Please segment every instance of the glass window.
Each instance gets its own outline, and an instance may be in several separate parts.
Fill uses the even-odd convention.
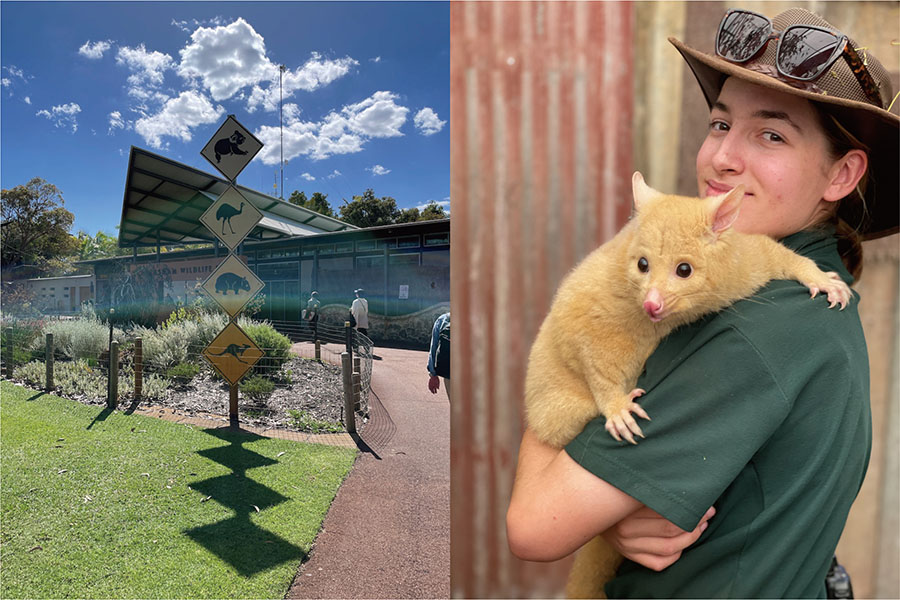
[[[360,252],[376,250],[376,240],[364,240],[362,241],[356,241],[356,248],[357,252]]]
[[[445,233],[436,233],[424,234],[424,246],[431,246],[450,245],[450,236],[449,231]]]
[[[296,280],[298,276],[298,261],[292,261],[290,262],[282,262],[257,265],[257,274],[259,278],[265,281],[276,280],[283,280],[287,279]]]
[[[384,263],[384,257],[380,255],[376,256],[358,257],[356,259],[356,265],[357,269],[365,269],[379,267],[383,267]]]
[[[385,247],[390,248],[397,248],[398,241],[397,238],[387,238],[378,240],[377,241],[377,249],[384,249]]]
[[[407,236],[398,238],[398,248],[415,248],[419,247],[419,238],[418,234],[413,236]]]
[[[321,245],[318,247],[320,256],[325,255],[330,255],[334,254],[335,250],[334,244],[328,244],[326,245]]]
[[[349,253],[353,252],[354,247],[353,242],[344,242],[335,244],[335,253]]]
[[[262,259],[267,259],[271,257],[271,251],[265,250],[261,250],[257,252],[257,260]]]
[[[320,271],[330,271],[349,270],[353,270],[353,257],[341,257],[339,258],[332,258],[320,259],[319,264]]]
[[[444,251],[424,252],[422,254],[422,259],[421,264],[424,266],[432,266],[449,267],[450,263],[450,252],[445,250]]]
[[[302,256],[307,257],[314,256],[316,253],[316,246],[311,245],[307,245],[302,248]]]
[[[419,265],[419,253],[408,253],[406,254],[396,254],[390,255],[390,264],[395,265]]]

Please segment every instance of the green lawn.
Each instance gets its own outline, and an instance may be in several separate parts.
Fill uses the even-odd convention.
[[[0,598],[249,598],[283,598],[299,565],[306,557],[333,498],[356,458],[356,450],[270,439],[244,433],[203,429],[81,404],[3,382],[0,386],[0,569]]]

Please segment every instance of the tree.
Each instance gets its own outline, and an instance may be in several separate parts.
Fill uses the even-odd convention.
[[[326,216],[332,217],[336,216],[330,204],[327,200],[327,194],[323,194],[319,192],[314,192],[311,197],[307,198],[306,194],[302,191],[295,190],[288,199],[290,203],[312,210]]]
[[[353,196],[351,203],[344,200],[344,204],[340,208],[340,218],[344,221],[362,228],[394,224],[401,218],[401,213],[394,198],[387,196],[380,198],[375,198],[374,191],[370,188],[361,196]]]
[[[74,215],[63,207],[64,202],[60,189],[40,178],[34,178],[26,184],[0,191],[2,199],[2,249],[0,253],[0,263],[5,270],[20,267],[28,267],[33,270],[25,275],[65,270],[68,264],[66,260],[76,253],[79,243],[69,232],[74,221]]]
[[[432,201],[421,210],[418,220],[422,221],[449,218],[449,214],[446,213],[444,207],[435,201]]]

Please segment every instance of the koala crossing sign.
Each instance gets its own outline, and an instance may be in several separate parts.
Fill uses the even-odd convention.
[[[205,146],[200,153],[231,182],[232,182],[261,149],[263,144],[236,120],[235,115],[229,115],[226,120]]]

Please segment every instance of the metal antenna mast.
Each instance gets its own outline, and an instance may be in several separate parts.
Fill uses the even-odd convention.
[[[280,95],[279,115],[280,123],[280,158],[281,180],[280,199],[284,199],[283,192],[284,179],[283,172],[284,161],[283,156],[283,74],[285,70],[285,65],[279,65]]]

